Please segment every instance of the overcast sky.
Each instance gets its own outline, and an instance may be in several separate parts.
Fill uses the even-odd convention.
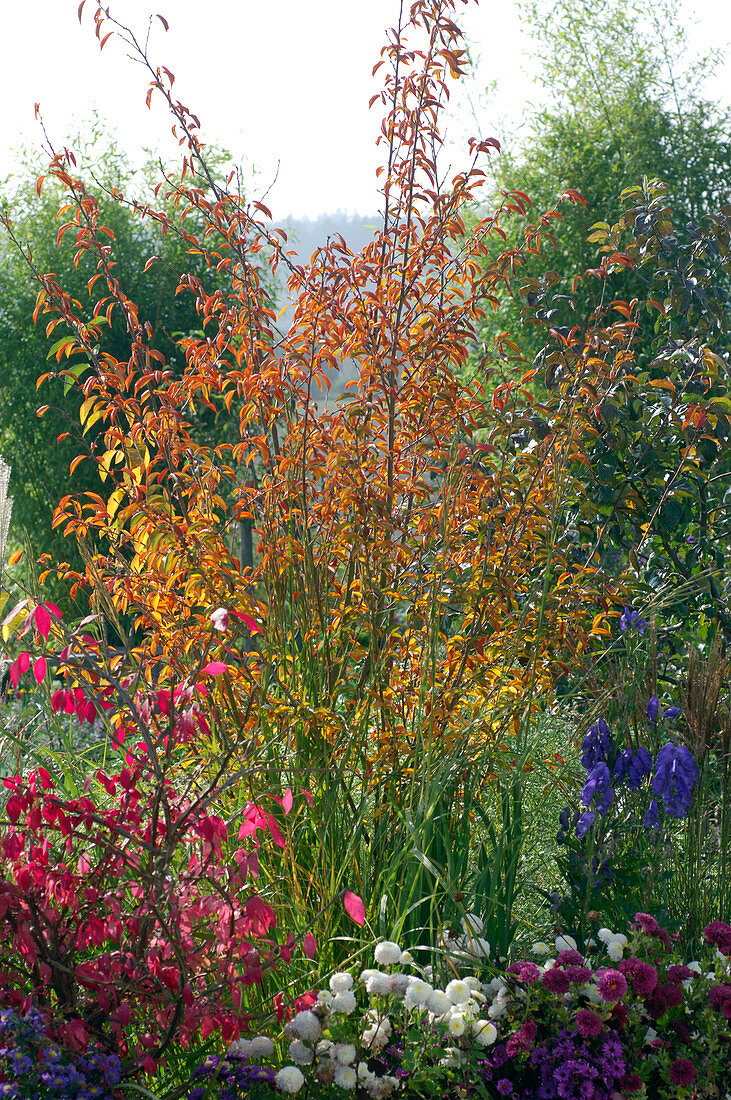
[[[374,145],[379,119],[366,106],[375,89],[370,74],[385,39],[385,29],[396,21],[399,0],[142,0],[108,0],[111,13],[144,34],[150,12],[162,12],[171,24],[167,35],[157,23],[151,37],[151,60],[168,66],[176,75],[175,92],[201,119],[204,135],[259,167],[258,186],[263,190],[278,176],[268,198],[276,219],[342,209],[370,214],[379,207],[375,170],[380,161]],[[87,0],[81,27],[76,17],[79,0],[36,0],[14,3],[3,0],[3,61],[0,71],[3,123],[0,173],[10,170],[10,150],[22,142],[37,144],[40,138],[33,107],[39,101],[47,128],[56,145],[63,145],[94,108],[118,131],[123,146],[134,155],[141,146],[164,150],[170,128],[163,113],[147,112],[144,102],[148,82],[140,68],[126,59],[118,43],[110,41],[100,56],[91,23],[96,0]],[[478,109],[478,125],[484,136],[500,131],[501,119],[519,120],[523,103],[536,95],[527,74],[530,65],[513,0],[483,0],[481,6],[464,8],[460,20],[479,62],[474,88],[497,79],[498,93],[490,108]],[[701,48],[731,41],[731,3],[727,0],[696,0],[693,6],[701,22],[694,39]],[[727,62],[711,87],[716,95],[731,88],[731,68]]]

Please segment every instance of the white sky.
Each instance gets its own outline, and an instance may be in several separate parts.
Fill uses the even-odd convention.
[[[397,20],[398,0],[187,0],[108,0],[111,13],[144,34],[149,12],[162,12],[170,23],[169,35],[157,23],[151,38],[151,60],[174,71],[178,96],[200,117],[204,136],[260,167],[259,186],[263,190],[273,181],[279,161],[278,179],[267,200],[277,219],[337,210],[372,214],[379,206],[375,172],[381,153],[374,146],[379,120],[366,106],[375,89],[370,73],[385,39],[385,28]],[[39,101],[47,129],[56,145],[63,145],[94,108],[118,131],[123,146],[134,156],[142,145],[158,150],[168,148],[169,125],[163,113],[147,112],[144,102],[148,82],[140,68],[127,61],[118,43],[111,39],[100,56],[92,25],[95,0],[87,0],[81,27],[76,17],[78,0],[34,0],[24,3],[1,0],[4,47],[0,76],[0,95],[3,106],[3,135],[0,151],[0,174],[13,167],[9,150],[23,142],[39,144],[40,133],[34,119],[34,103]],[[535,94],[526,71],[530,69],[514,0],[482,0],[481,6],[461,9],[460,21],[479,60],[475,87],[497,80],[498,90],[490,112],[483,110],[478,124],[484,136],[501,131],[501,118],[520,120],[521,106]],[[700,22],[691,40],[702,49],[731,41],[731,3],[727,0],[694,0],[693,9]],[[731,92],[731,67],[727,61],[709,86],[714,96]]]

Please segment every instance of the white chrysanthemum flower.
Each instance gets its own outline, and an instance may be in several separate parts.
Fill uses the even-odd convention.
[[[428,1009],[436,1018],[441,1017],[451,1010],[452,1006],[452,1002],[445,992],[438,990],[434,990],[429,997],[426,1003]]]
[[[335,1045],[333,1049],[335,1060],[342,1065],[349,1065],[354,1062],[357,1053],[355,1045],[351,1043],[340,1043]]]
[[[368,976],[365,980],[365,987],[367,992],[372,995],[389,995],[391,992],[391,976],[381,971],[374,970],[369,972]]]
[[[354,993],[349,990],[335,994],[330,1006],[331,1014],[341,1013],[349,1015],[356,1009],[356,999]]]
[[[542,970],[544,973],[551,969],[555,967],[556,963],[556,959],[552,957],[546,960],[542,965]]]
[[[310,1065],[313,1061],[313,1049],[298,1038],[289,1043],[289,1054],[291,1061],[298,1065]]]
[[[358,1081],[357,1073],[351,1065],[339,1065],[335,1072],[334,1083],[341,1088],[350,1090],[355,1089]]]
[[[234,1054],[244,1058],[248,1058],[252,1056],[251,1045],[251,1040],[241,1038],[232,1042],[228,1049],[228,1054],[234,1055]]]
[[[295,1066],[285,1066],[278,1071],[275,1076],[275,1081],[278,1087],[283,1091],[292,1094],[297,1093],[304,1083],[305,1079],[301,1071]]]
[[[364,1082],[375,1077],[375,1074],[368,1068],[368,1063],[364,1061],[360,1061],[357,1065],[357,1074],[360,1081]]]
[[[466,913],[462,919],[461,922],[465,936],[481,936],[484,928],[483,920],[477,914],[471,913]]]
[[[374,953],[375,961],[380,965],[391,965],[399,962],[401,957],[401,949],[395,942],[386,940],[377,944]]]
[[[618,962],[622,960],[623,956],[623,945],[616,940],[611,940],[607,945],[607,953],[613,962]]]
[[[568,950],[577,950],[577,943],[575,939],[569,935],[562,935],[555,938],[555,948],[557,952]]]
[[[597,933],[599,940],[606,944],[614,938],[614,933],[610,929],[606,928],[600,928]]]
[[[407,965],[411,965],[415,962],[413,956],[410,951],[405,950],[401,952],[401,954],[399,961],[402,964]]]
[[[455,1014],[450,1018],[448,1026],[451,1035],[456,1038],[461,1037],[466,1032],[466,1022],[464,1016],[461,1014]]]
[[[461,1004],[469,1001],[471,991],[466,982],[460,979],[454,979],[447,984],[445,991],[446,995],[453,1004]]]
[[[550,954],[552,949],[545,942],[540,941],[533,944],[531,950],[533,954],[540,957]]]
[[[332,975],[329,981],[329,986],[332,993],[335,994],[349,990],[352,988],[354,981],[353,976],[347,972],[339,972]]]
[[[318,1003],[328,1006],[332,1003],[333,998],[333,994],[328,990],[321,990],[318,992],[317,999]]]
[[[433,992],[433,988],[431,984],[419,978],[411,978],[408,985],[405,996],[406,1002],[415,1005],[425,1005]]]
[[[394,995],[403,998],[412,979],[410,975],[400,973],[396,973],[390,976],[390,992]]]
[[[274,1052],[274,1044],[270,1037],[259,1035],[250,1040],[250,1044],[251,1056],[256,1057],[270,1057]]]
[[[605,1002],[602,996],[595,985],[589,985],[582,987],[582,994],[588,998],[593,1004],[604,1004]]]
[[[497,1000],[490,1005],[488,1009],[488,1015],[492,1021],[500,1018],[507,1012],[508,1004],[507,1000]]]
[[[494,1044],[497,1037],[497,1030],[492,1023],[483,1019],[477,1019],[472,1024],[472,1033],[477,1044],[484,1047]]]
[[[312,1042],[320,1039],[322,1034],[322,1030],[319,1019],[309,1010],[305,1010],[298,1013],[289,1023],[285,1029],[285,1034],[292,1037]]]
[[[479,986],[479,981],[476,977],[472,975],[468,975],[463,979],[473,993]]]
[[[694,960],[688,963],[687,965],[690,970],[696,974],[700,975],[702,972],[702,968],[699,962]]]

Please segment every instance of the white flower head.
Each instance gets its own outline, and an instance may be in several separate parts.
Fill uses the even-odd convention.
[[[401,949],[395,942],[386,940],[377,944],[374,953],[375,961],[380,965],[387,966],[400,962],[401,956]]]
[[[368,976],[365,980],[365,987],[367,992],[372,995],[389,995],[391,991],[391,976],[381,971],[374,970],[369,972]]]
[[[466,1023],[464,1015],[460,1014],[456,1014],[450,1017],[448,1026],[450,1034],[454,1037],[457,1038],[461,1037],[466,1032]]]
[[[355,1089],[358,1081],[356,1070],[350,1065],[339,1065],[335,1072],[334,1083],[341,1088],[350,1090]]]
[[[420,978],[411,978],[405,994],[405,1000],[409,1003],[415,1005],[425,1005],[433,991],[432,985]]]
[[[533,944],[531,950],[533,954],[539,957],[545,956],[550,954],[552,949],[544,942],[540,941]]]
[[[356,998],[352,991],[346,990],[336,994],[331,1002],[330,1009],[332,1014],[341,1013],[349,1015],[356,1009]]]
[[[452,1009],[452,1002],[446,993],[440,990],[434,990],[430,995],[426,1003],[428,1010],[437,1018],[441,1018]]]
[[[346,991],[352,988],[354,980],[351,974],[346,972],[339,972],[332,975],[329,982],[330,990],[335,994]]]
[[[399,963],[406,965],[411,965],[415,962],[413,956],[410,951],[404,949],[401,953]]]
[[[557,952],[568,950],[577,950],[577,943],[575,939],[569,935],[562,935],[555,938],[555,948]]]
[[[260,1035],[254,1037],[250,1042],[251,1057],[270,1057],[274,1052],[274,1044],[270,1037]]]
[[[229,613],[227,609],[220,607],[212,612],[210,619],[214,630],[222,632],[226,631],[228,627]]]
[[[445,992],[452,1004],[461,1004],[469,1001],[471,992],[469,985],[464,981],[460,979],[454,979],[447,984]]]
[[[478,937],[482,935],[484,927],[482,919],[476,914],[469,912],[464,915],[461,921],[462,927],[465,935]]]
[[[297,1039],[289,1043],[289,1055],[292,1061],[298,1065],[308,1065],[312,1063],[314,1057],[312,1048],[310,1047],[301,1040]]]
[[[310,1042],[319,1040],[322,1034],[322,1030],[319,1019],[309,1010],[305,1010],[298,1013],[289,1023],[285,1029],[285,1034],[294,1038],[298,1038]]]
[[[301,1071],[295,1066],[285,1066],[276,1073],[275,1078],[276,1085],[283,1091],[292,1094],[297,1093],[304,1083],[305,1079]]]
[[[492,1023],[483,1019],[477,1019],[472,1024],[472,1032],[476,1043],[480,1046],[486,1047],[491,1045],[496,1041],[497,1035],[497,1030]]]
[[[338,1063],[342,1065],[351,1065],[355,1060],[357,1051],[355,1045],[351,1043],[341,1043],[335,1045],[333,1049],[335,1058]]]
[[[317,999],[318,1003],[328,1006],[332,1003],[333,998],[333,994],[328,990],[321,990],[318,992]]]
[[[611,940],[607,945],[607,953],[612,961],[619,962],[623,957],[623,945],[616,940]]]
[[[396,996],[403,998],[412,979],[410,975],[400,973],[396,973],[390,976],[390,992]]]

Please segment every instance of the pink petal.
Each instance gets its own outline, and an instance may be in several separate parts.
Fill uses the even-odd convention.
[[[241,614],[240,616],[242,620],[248,628],[251,634],[263,633],[261,629],[253,618],[246,614]]]
[[[359,896],[346,889],[344,896],[344,905],[346,910],[351,917],[359,926],[363,926],[365,922],[365,908],[362,900]]]

